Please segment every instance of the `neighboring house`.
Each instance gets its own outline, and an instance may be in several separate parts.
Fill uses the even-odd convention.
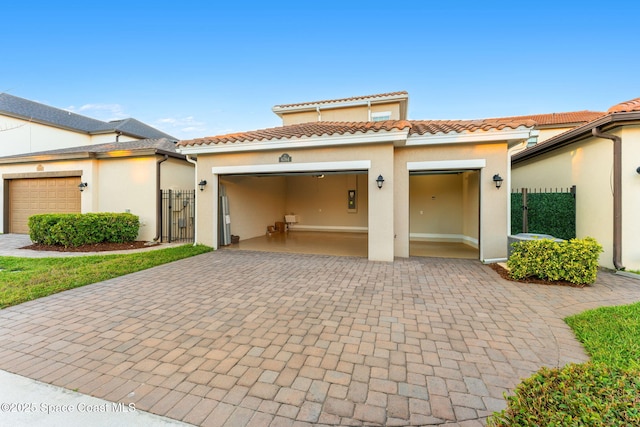
[[[391,93],[334,100],[274,106],[273,111],[284,119],[281,127],[182,141],[178,143],[179,152],[197,158],[197,178],[209,182],[204,191],[198,193],[197,217],[198,241],[216,247],[220,245],[219,226],[230,220],[231,233],[240,236],[241,240],[264,235],[267,225],[283,220],[284,214],[295,214],[298,218],[292,230],[368,232],[368,256],[370,260],[393,261],[395,257],[409,257],[410,240],[425,240],[462,242],[478,248],[478,258],[487,261],[507,258],[509,185],[497,188],[510,174],[508,150],[539,134],[533,120],[513,118],[474,120],[407,120],[408,93],[404,92]],[[226,194],[230,208],[228,217],[219,207],[219,197],[222,192]]]
[[[185,160],[185,156],[176,152],[174,141],[163,138],[87,145],[0,158],[0,175],[3,181],[0,191],[3,233],[28,234],[27,220],[32,214],[43,213],[130,212],[139,216],[141,224],[138,240],[150,240],[159,238],[159,189],[194,190],[194,166]]]
[[[606,113],[574,128],[514,154],[512,158],[512,183],[514,188],[529,187],[555,188],[577,186],[576,231],[577,237],[592,236],[604,246],[604,252],[600,258],[600,264],[608,268],[640,270],[640,222],[637,215],[640,209],[640,114],[640,97],[611,107]]]
[[[144,139],[154,139],[165,138],[177,142],[176,138],[132,118],[105,122],[28,100],[4,93],[0,93],[0,157],[12,155],[111,142],[123,142]]]
[[[175,150],[176,138],[132,118],[105,122],[7,94],[0,93],[0,176],[2,180],[0,187],[0,233],[28,233],[27,220],[30,215],[37,213],[131,212],[139,216],[141,221],[139,240],[151,240],[159,236],[159,189],[194,190],[194,166]],[[80,190],[80,183],[88,185]]]

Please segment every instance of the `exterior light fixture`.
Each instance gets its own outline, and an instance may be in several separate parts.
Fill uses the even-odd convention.
[[[637,173],[640,174],[640,168],[639,166],[636,170]]]
[[[80,192],[83,192],[85,188],[89,187],[87,186],[89,185],[85,182],[81,182],[78,186]]]
[[[493,181],[495,184],[497,189],[499,189],[501,186],[503,182],[503,178],[498,174],[495,174],[493,177]]]
[[[382,175],[379,175],[377,179],[376,180],[377,186],[380,190],[381,189],[385,180],[384,179]]]
[[[203,191],[206,185],[207,185],[207,181],[203,179],[199,182],[198,186],[199,184],[200,191]]]

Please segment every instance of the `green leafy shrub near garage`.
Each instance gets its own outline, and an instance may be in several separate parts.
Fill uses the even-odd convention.
[[[544,368],[518,385],[513,396],[507,398],[508,408],[495,414],[487,420],[489,426],[495,427],[518,426],[625,426],[640,425],[640,371],[613,368],[601,363],[590,362],[583,364],[570,364],[561,369]]]
[[[517,242],[512,244],[513,250],[507,264],[512,278],[518,280],[533,277],[554,281],[565,281],[580,285],[592,283],[596,281],[599,255],[602,251],[602,247],[594,238],[589,237],[582,239],[573,239],[568,241],[556,242],[550,239],[545,239]]]
[[[139,217],[129,213],[89,213],[87,214],[40,214],[31,216],[28,221],[30,237],[33,242],[49,245],[59,245],[67,247],[74,247],[105,242],[114,243],[130,242],[136,240],[139,229]]]

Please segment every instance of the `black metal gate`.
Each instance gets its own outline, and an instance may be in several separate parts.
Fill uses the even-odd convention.
[[[195,190],[160,190],[162,203],[161,206],[161,220],[162,226],[161,241],[169,243],[172,242],[193,242],[195,226],[194,222],[195,210]]]

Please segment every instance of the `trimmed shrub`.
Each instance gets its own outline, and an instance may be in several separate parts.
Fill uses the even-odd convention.
[[[614,369],[602,364],[589,363],[582,364],[570,364],[561,369],[542,368],[535,374],[518,385],[513,396],[507,397],[508,408],[492,415],[487,421],[488,426],[495,427],[520,426],[625,426],[640,425],[640,371]]]
[[[67,247],[73,247],[104,242],[117,243],[134,241],[138,235],[139,227],[139,218],[135,215],[128,213],[89,213],[87,214],[41,214],[31,216],[28,221],[30,232],[30,237],[33,242],[49,245],[59,245]]]
[[[562,280],[581,285],[596,282],[598,263],[599,254],[603,251],[601,246],[594,238],[588,237],[584,239],[574,239],[562,242],[555,242],[549,239],[545,239],[517,242],[512,244],[513,251],[507,263],[512,278],[517,280],[532,277],[554,281]]]

